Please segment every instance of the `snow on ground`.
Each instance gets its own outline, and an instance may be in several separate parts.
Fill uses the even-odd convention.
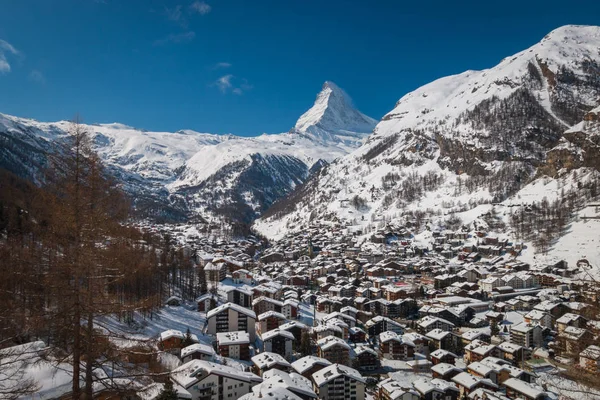
[[[538,373],[537,383],[546,388],[546,390],[559,394],[559,400],[575,399],[580,400],[598,400],[600,397],[600,391],[596,389],[592,389],[582,384],[565,378],[560,376],[556,373]]]
[[[154,313],[152,319],[148,318],[144,318],[139,314],[135,314],[135,324],[131,326],[124,322],[120,322],[114,317],[110,317],[101,319],[99,325],[106,327],[113,332],[119,333],[127,336],[131,340],[120,339],[116,339],[115,343],[120,346],[125,347],[135,345],[137,341],[157,338],[160,333],[167,330],[172,329],[178,330],[184,333],[189,328],[191,333],[197,335],[201,343],[211,344],[211,340],[202,333],[206,321],[206,314],[196,311],[197,305],[192,303],[179,306],[165,306],[156,313]]]
[[[546,265],[555,263],[561,260],[567,261],[569,266],[575,266],[579,260],[584,259],[588,260],[592,268],[587,272],[580,274],[579,278],[585,280],[600,280],[600,237],[598,233],[600,232],[600,220],[580,220],[571,223],[567,231],[550,249],[546,254],[535,253],[531,247],[528,251],[524,251],[520,259],[533,265]]]
[[[44,342],[33,342],[0,351],[0,391],[2,392],[19,387],[29,382],[37,389],[35,394],[29,397],[33,399],[53,399],[69,391],[72,383],[72,366],[66,362],[59,362],[44,356],[46,348]]]
[[[315,306],[301,302],[299,305],[299,312],[298,321],[310,327],[314,325],[314,312]],[[327,314],[321,313],[317,313],[317,319],[320,319]]]

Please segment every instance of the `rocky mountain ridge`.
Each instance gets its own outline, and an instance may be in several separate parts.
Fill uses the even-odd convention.
[[[183,220],[198,213],[208,218],[225,216],[229,221],[249,223],[274,202],[283,197],[306,179],[310,172],[357,148],[377,123],[354,108],[347,94],[333,83],[326,82],[315,103],[291,132],[253,137],[240,137],[233,135],[217,135],[185,130],[174,132],[151,132],[119,124],[99,124],[86,126],[93,136],[94,146],[112,174],[132,196],[138,209],[146,216]],[[39,184],[43,182],[47,156],[68,133],[69,122],[47,123],[0,114],[0,166]],[[346,125],[341,117],[353,116]]]

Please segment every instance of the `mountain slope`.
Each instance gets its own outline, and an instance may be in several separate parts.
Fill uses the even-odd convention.
[[[254,138],[238,138],[202,148],[187,161],[178,179],[168,186],[171,192],[182,197],[192,210],[204,214],[224,215],[236,221],[251,222],[276,201],[284,197],[305,180],[311,171],[340,157],[357,148],[376,125],[376,121],[355,109],[348,95],[332,82],[325,82],[312,107],[303,114],[290,132],[272,135],[265,134]]]
[[[280,202],[255,223],[255,228],[266,236],[279,237],[291,229],[301,229],[311,220],[339,221],[357,232],[368,232],[393,219],[400,219],[419,225],[419,229],[449,226],[452,219],[460,218],[464,223],[471,223],[493,205],[514,197],[529,183],[545,172],[551,153],[565,140],[575,140],[571,127],[579,123],[600,102],[600,27],[565,26],[550,33],[540,42],[484,71],[469,71],[437,80],[402,97],[376,127],[363,146],[329,166],[285,201]]]
[[[185,219],[191,213],[222,215],[227,214],[232,220],[247,223],[306,179],[313,166],[332,161],[356,148],[375,126],[375,121],[355,110],[348,96],[333,83],[326,82],[314,105],[307,113],[316,117],[304,121],[301,129],[286,133],[247,138],[230,135],[215,135],[186,130],[175,132],[150,132],[118,124],[85,125],[93,136],[95,149],[106,163],[111,174],[117,178],[134,199],[136,207],[145,215]],[[67,134],[69,122],[46,123],[0,114],[0,166],[37,183],[43,183],[48,154],[54,151]],[[353,116],[353,120],[344,125],[343,116]]]

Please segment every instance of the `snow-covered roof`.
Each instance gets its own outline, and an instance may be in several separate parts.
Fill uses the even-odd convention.
[[[491,381],[492,380],[479,378],[470,374],[466,372],[462,372],[452,378],[452,381],[459,385],[464,387],[468,389],[472,389],[483,381],[486,385],[486,386],[490,386],[495,388],[498,386]]]
[[[182,331],[170,329],[165,331],[161,332],[159,337],[161,341],[167,340],[174,337],[178,338],[183,340],[185,338],[185,334]]]
[[[356,370],[350,367],[344,365],[338,364],[333,364],[318,371],[313,374],[313,380],[315,383],[315,385],[319,387],[341,376],[346,376],[359,382],[365,383],[365,378]]]
[[[267,311],[263,313],[258,315],[258,320],[260,321],[264,320],[268,318],[276,318],[285,320],[286,318],[284,314],[274,311],[270,310],[272,311]]]
[[[187,363],[177,368],[171,372],[171,376],[174,381],[186,389],[197,383],[209,375],[213,375],[223,376],[228,378],[246,382],[261,382],[262,378],[252,373],[243,371],[232,367],[207,361],[199,360],[192,360]]]
[[[293,362],[291,365],[294,370],[300,374],[304,373],[312,368],[316,365],[328,366],[332,364],[329,360],[319,357],[310,355],[301,358]]]
[[[439,363],[431,367],[432,372],[434,372],[443,376],[444,375],[450,371],[454,371],[461,372],[464,370],[460,368],[459,368],[454,365],[446,363]]]
[[[514,378],[510,378],[503,382],[503,385],[514,390],[524,394],[530,398],[536,399],[545,395],[545,392],[524,381]]]
[[[459,391],[455,384],[441,379],[434,379],[422,378],[414,381],[413,384],[414,387],[420,394],[425,395],[430,392],[435,390],[444,392],[447,390],[451,390],[457,392]]]
[[[342,348],[350,349],[350,346],[342,339],[335,336],[330,335],[317,341],[317,345],[324,351],[329,349],[335,346],[344,347]]]
[[[250,340],[249,333],[245,331],[236,331],[232,332],[220,332],[216,334],[218,344],[221,345],[248,344],[249,344]]]
[[[289,367],[291,366],[289,362],[279,354],[271,352],[263,352],[251,358],[252,362],[261,369],[271,368],[276,365],[279,365],[285,367]]]
[[[263,380],[262,387],[283,387],[295,393],[299,393],[303,396],[306,396],[310,398],[316,398],[317,396],[313,390],[311,381],[303,376],[293,372],[289,374],[276,368],[263,372]]]
[[[267,341],[278,336],[281,336],[288,339],[294,340],[294,336],[291,332],[277,328],[266,332],[261,335],[261,337],[263,341]]]
[[[207,318],[211,318],[224,311],[230,310],[230,309],[254,319],[256,319],[256,315],[254,311],[243,307],[237,304],[229,302],[229,303],[224,304],[211,310],[207,314]]]
[[[213,347],[208,345],[199,343],[195,343],[186,347],[181,350],[181,358],[184,358],[189,355],[197,352],[200,353],[211,356],[214,356],[215,354]]]
[[[450,335],[452,334],[450,332],[439,329],[434,329],[426,333],[426,337],[436,340],[441,340]]]

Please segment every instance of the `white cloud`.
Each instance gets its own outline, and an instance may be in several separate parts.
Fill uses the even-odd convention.
[[[204,15],[208,14],[212,9],[212,7],[204,1],[196,0],[190,4],[187,8],[180,4],[175,6],[171,8],[167,7],[164,8],[164,12],[168,20],[175,22],[183,28],[187,29],[189,25],[189,17],[195,14]]]
[[[209,13],[212,9],[210,5],[209,5],[203,1],[199,1],[197,0],[192,3],[189,7],[191,11],[192,12],[197,13],[201,15],[205,15]]]
[[[230,74],[220,77],[215,83],[215,84],[221,91],[221,92],[225,93],[233,87],[232,82],[231,82],[234,77],[234,76]]]
[[[165,45],[171,43],[179,43],[188,42],[194,39],[196,35],[194,31],[188,31],[183,33],[175,34],[170,34],[163,38],[154,41],[154,45],[157,46]]]
[[[218,87],[219,90],[223,93],[232,93],[237,95],[241,95],[254,87],[248,83],[246,79],[242,79],[242,83],[238,85],[234,82],[241,80],[230,74],[226,75],[222,76],[215,81],[213,85]]]
[[[9,43],[1,39],[0,40],[0,74],[5,74],[11,72],[11,67],[8,61],[7,54],[18,55],[21,53]]]
[[[168,19],[170,20],[187,26],[187,22],[184,17],[181,5],[178,5],[173,8],[171,8],[165,7],[165,13]]]
[[[41,84],[45,84],[46,82],[45,76],[44,75],[41,71],[37,70],[32,70],[29,75],[29,79],[33,81]]]
[[[225,62],[218,62],[220,63],[216,63],[213,67],[213,69],[222,69],[229,68],[233,65],[231,63]]]

